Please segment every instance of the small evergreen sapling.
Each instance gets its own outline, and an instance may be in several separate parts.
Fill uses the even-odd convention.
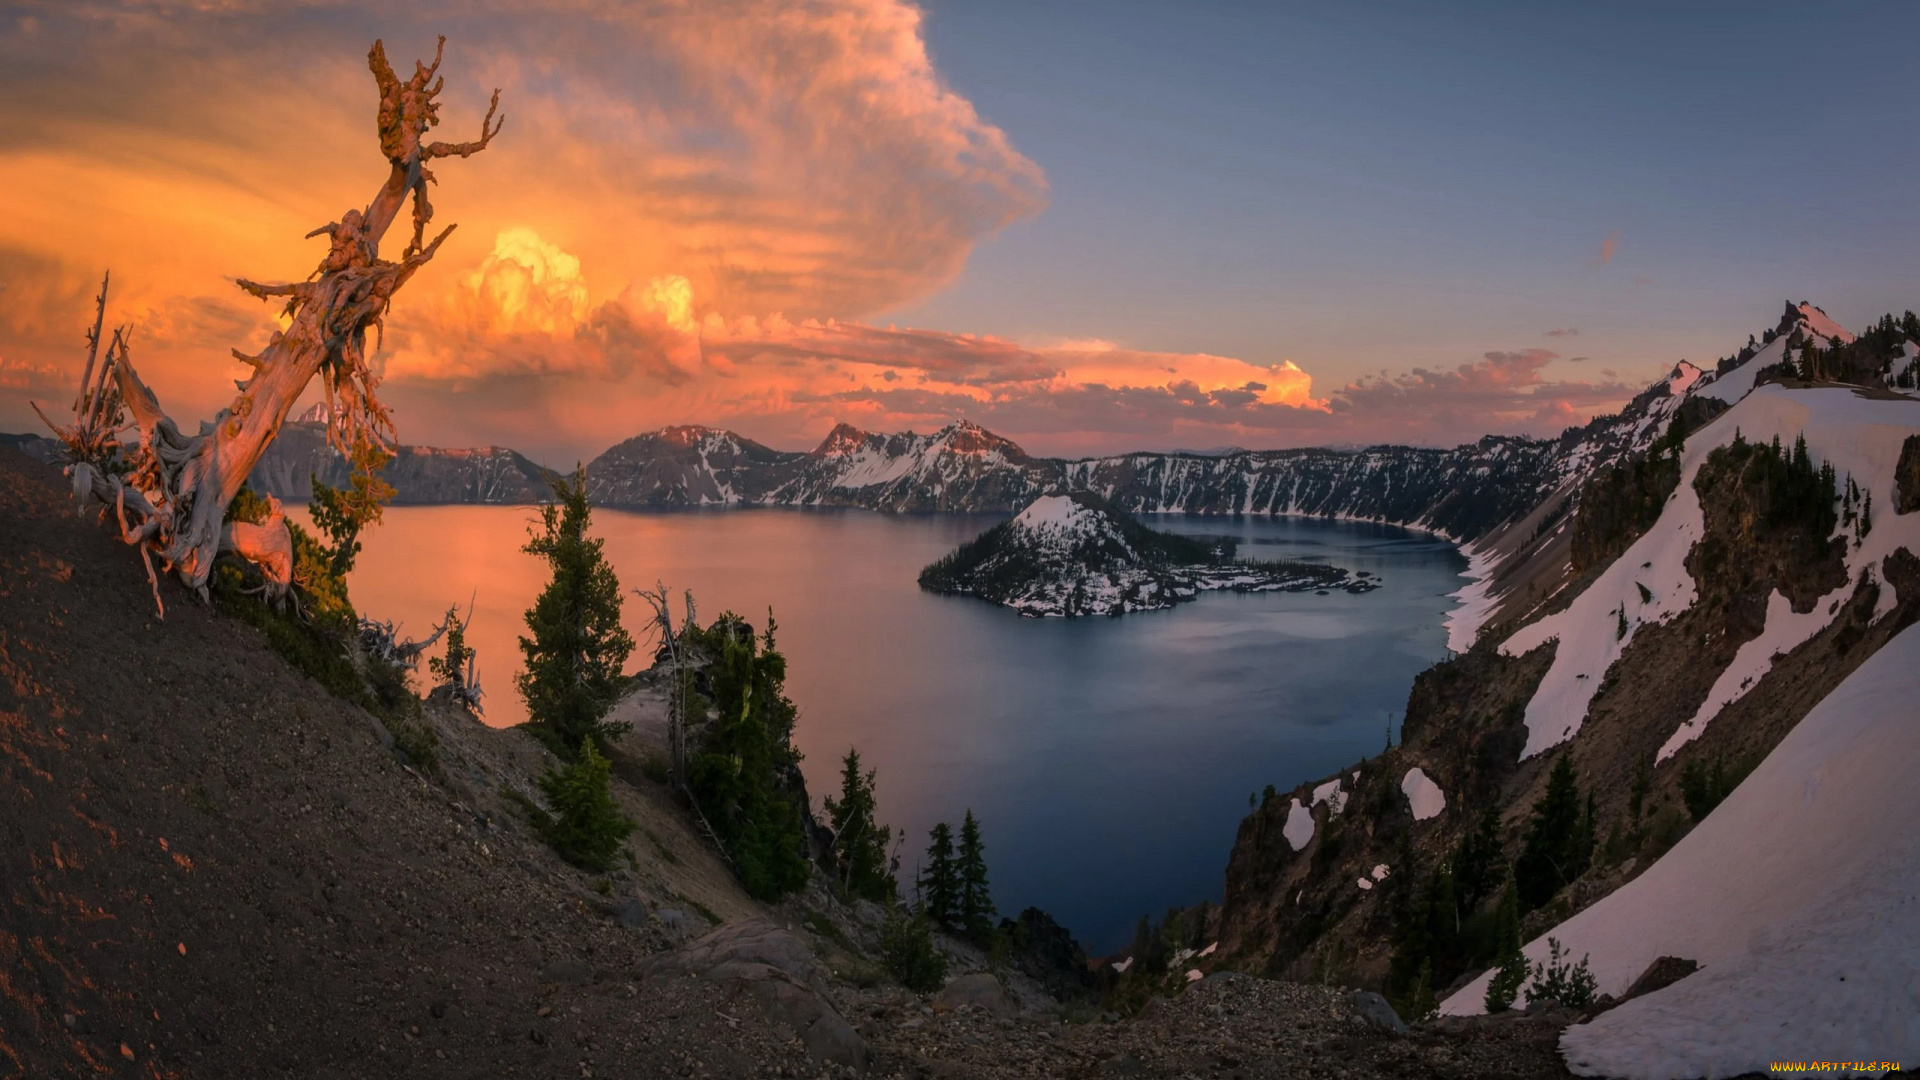
[[[1529,974],[1528,965],[1521,950],[1517,888],[1510,881],[1502,894],[1496,917],[1496,947],[1497,967],[1488,985],[1484,1001],[1487,1013],[1499,1013],[1510,1009]]]
[[[535,818],[536,828],[563,859],[585,869],[600,872],[609,870],[635,824],[621,813],[610,792],[610,764],[590,741],[583,743],[578,759],[541,777],[539,784],[552,810]]]
[[[890,908],[881,928],[882,957],[890,973],[906,988],[918,994],[932,993],[944,986],[948,965],[947,956],[937,948],[932,938],[932,925],[923,907],[911,910],[896,905]]]

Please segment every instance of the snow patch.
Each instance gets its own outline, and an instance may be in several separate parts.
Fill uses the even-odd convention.
[[[1288,815],[1282,833],[1294,851],[1300,851],[1310,842],[1314,834],[1315,824],[1310,808],[1303,806],[1297,798],[1291,798]]]
[[[1413,815],[1416,821],[1437,817],[1445,809],[1446,799],[1441,788],[1418,767],[1414,767],[1405,774],[1401,786],[1409,801]]]
[[[1658,956],[1695,959],[1703,969],[1660,992],[1638,998],[1564,1033],[1560,1046],[1575,1074],[1636,1078],[1733,1075],[1766,1071],[1771,1060],[1864,1056],[1905,1061],[1920,1059],[1920,1010],[1913,1006],[1920,979],[1920,833],[1911,827],[1920,814],[1920,725],[1914,722],[1915,675],[1920,668],[1920,625],[1885,645],[1812,710],[1725,801],[1647,872],[1549,932],[1577,956],[1588,954],[1599,992],[1618,995]],[[1482,1011],[1485,975],[1448,998],[1441,1011],[1463,1015]],[[1536,961],[1547,954],[1545,934],[1523,950]]]
[[[1387,864],[1378,864],[1371,870],[1371,876],[1374,881],[1383,881],[1390,875],[1390,870]]]
[[[1311,795],[1311,805],[1317,805],[1325,801],[1329,806],[1331,816],[1337,816],[1342,812],[1350,795],[1342,789],[1340,777],[1335,778],[1315,787]]]
[[[1776,589],[1769,597],[1764,628],[1759,636],[1741,646],[1733,660],[1716,681],[1706,700],[1693,717],[1681,725],[1658,751],[1656,763],[1664,761],[1703,732],[1706,726],[1727,706],[1739,700],[1771,670],[1776,657],[1790,652],[1824,628],[1833,616],[1825,596],[1806,614],[1795,613],[1786,597]]]

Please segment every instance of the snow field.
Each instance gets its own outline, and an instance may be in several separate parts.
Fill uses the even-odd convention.
[[[1783,617],[1777,630],[1770,610],[1769,629],[1751,657],[1743,652],[1729,686],[1717,686],[1709,703],[1770,671],[1772,650],[1797,636],[1801,642],[1827,623],[1841,600],[1894,549],[1903,546],[1920,554],[1920,515],[1894,515],[1894,470],[1904,438],[1920,431],[1920,401],[1870,398],[1845,388],[1789,389],[1772,383],[1756,390],[1689,439],[1683,456],[1680,484],[1657,522],[1566,609],[1520,629],[1499,647],[1504,654],[1517,657],[1553,639],[1560,641],[1552,665],[1525,711],[1529,735],[1522,757],[1535,755],[1571,737],[1580,727],[1601,681],[1642,625],[1662,623],[1690,608],[1698,593],[1683,562],[1704,531],[1702,512],[1693,483],[1709,452],[1732,442],[1736,431],[1750,442],[1765,443],[1777,436],[1787,446],[1803,433],[1815,463],[1831,463],[1843,483],[1848,476],[1874,499],[1875,513],[1869,534],[1856,546],[1850,539],[1847,563],[1850,584],[1816,604],[1817,625]],[[1883,615],[1896,601],[1891,589],[1882,589],[1875,615]],[[1711,718],[1694,717],[1686,728],[1695,735]]]
[[[1920,834],[1911,825],[1920,815],[1920,720],[1914,702],[1920,659],[1920,626],[1910,627],[1865,662],[1808,715],[1721,805],[1647,872],[1549,932],[1578,957],[1587,955],[1600,992],[1618,995],[1658,956],[1695,959],[1703,969],[1661,991],[1634,1000],[1564,1033],[1561,1046],[1574,1073],[1632,1078],[1687,1076],[1725,1077],[1765,1069],[1774,1060],[1920,1060]],[[1488,975],[1484,975],[1442,1003],[1445,1014],[1481,1012]],[[1545,936],[1524,947],[1529,959],[1545,959]]]

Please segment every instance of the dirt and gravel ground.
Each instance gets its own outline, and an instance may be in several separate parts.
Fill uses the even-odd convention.
[[[862,933],[828,930],[793,900],[771,912],[745,897],[634,755],[620,763],[620,801],[637,821],[633,868],[602,879],[563,866],[522,825],[500,790],[525,789],[547,760],[527,736],[436,711],[442,769],[428,776],[399,763],[376,721],[284,664],[255,632],[163,584],[168,616],[157,621],[140,560],[92,517],[73,512],[57,471],[0,448],[0,1077],[414,1078],[823,1076],[847,1071],[808,1057],[802,1039],[745,982],[694,978],[658,957],[719,922],[767,917],[825,956]],[[1343,993],[1323,988],[1234,977],[1200,985],[1123,1023],[1066,1024],[1044,1007],[1004,1020],[971,1010],[936,1012],[902,989],[833,983],[834,1005],[871,1047],[874,1075],[908,1077],[1287,1076],[1564,1077],[1552,1044],[1561,1022],[1538,1016],[1393,1037],[1355,1018]]]

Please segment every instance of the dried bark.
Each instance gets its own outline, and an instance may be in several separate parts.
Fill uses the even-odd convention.
[[[369,52],[369,65],[380,94],[376,131],[391,172],[369,204],[307,234],[329,237],[329,250],[311,277],[299,283],[268,285],[240,279],[239,287],[260,299],[284,298],[288,328],[274,334],[259,354],[231,354],[252,368],[232,403],[194,435],[183,434],[133,368],[127,329],[115,330],[96,371],[105,319],[106,285],[104,280],[72,425],[49,424],[64,442],[76,496],[114,507],[124,541],[139,546],[152,579],[154,559],[204,599],[214,560],[222,550],[238,554],[259,566],[271,596],[284,595],[291,579],[291,540],[278,513],[266,525],[224,528],[225,511],[307,387],[318,375],[328,405],[330,442],[344,453],[361,446],[391,447],[395,439],[391,418],[377,396],[379,377],[368,361],[367,331],[378,333],[395,292],[432,258],[453,227],[425,241],[433,213],[426,186],[436,181],[428,161],[480,152],[501,129],[496,89],[477,140],[459,143],[421,141],[438,120],[442,37],[432,65],[422,64],[404,81],[394,72],[378,40]],[[397,261],[380,258],[380,244],[403,206],[411,201],[412,235]],[[129,413],[138,443],[121,443]]]

